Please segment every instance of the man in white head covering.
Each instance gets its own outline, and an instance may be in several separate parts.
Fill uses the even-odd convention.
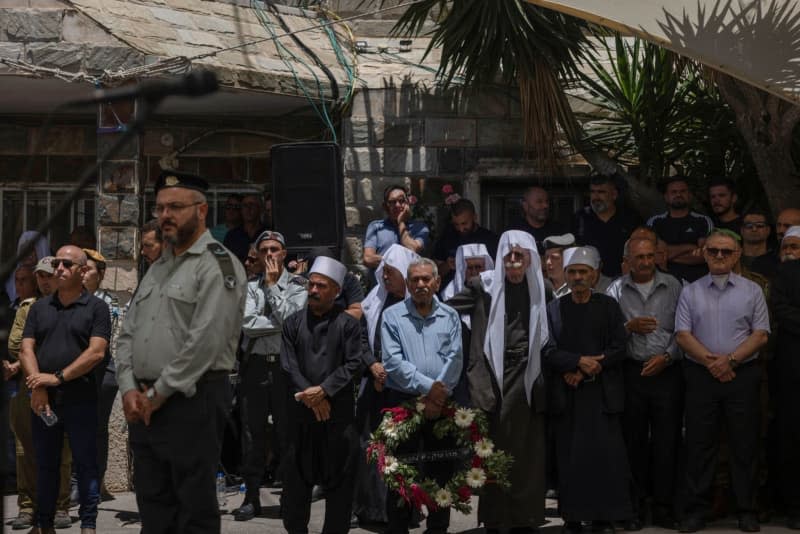
[[[781,239],[780,254],[781,262],[800,259],[800,226],[791,226],[786,231],[782,240]]]
[[[474,406],[487,412],[490,418],[491,438],[497,447],[511,454],[515,459],[514,468],[510,474],[511,487],[508,492],[489,487],[480,500],[478,519],[490,532],[505,529],[534,529],[544,522],[545,472],[545,432],[544,421],[545,399],[544,378],[541,371],[540,352],[548,338],[545,302],[545,289],[536,241],[528,232],[510,230],[501,235],[494,270],[468,282],[464,290],[448,301],[458,312],[470,314],[471,326],[468,379],[471,401]]]
[[[614,532],[613,521],[630,519],[633,514],[630,493],[630,475],[621,423],[624,401],[624,381],[622,369],[627,339],[623,315],[617,302],[609,296],[592,290],[600,260],[595,251],[586,247],[576,247],[566,253],[565,270],[570,293],[550,302],[548,306],[550,341],[544,353],[544,359],[552,377],[549,409],[552,413],[556,444],[560,512],[565,522],[564,532],[581,532],[581,521],[593,521],[592,530],[598,532]]]
[[[480,243],[472,243],[459,246],[456,250],[455,261],[455,274],[454,278],[442,292],[442,299],[446,301],[453,296],[463,290],[466,281],[478,275],[482,272],[494,269],[494,260],[490,255],[485,245]]]
[[[361,334],[359,322],[334,302],[341,291],[347,269],[343,264],[331,258],[319,256],[309,271],[307,307],[288,317],[284,323],[280,358],[282,367],[289,377],[289,389],[297,402],[290,404],[291,433],[290,446],[287,460],[284,465],[284,481],[281,503],[284,528],[289,532],[307,532],[313,486],[317,484],[325,488],[326,506],[323,532],[347,532],[350,526],[354,465],[358,448],[357,436],[354,425],[354,402],[352,384],[362,367],[361,352]]]
[[[381,411],[386,405],[384,387],[387,376],[383,364],[380,332],[383,312],[387,308],[401,301],[408,296],[405,277],[409,264],[420,258],[416,253],[401,245],[393,244],[385,251],[376,272],[377,283],[361,303],[364,315],[362,321],[362,354],[364,365],[371,372],[363,377],[357,402],[356,415],[356,425],[361,437],[360,444],[364,458],[371,434],[378,427],[383,415]],[[358,462],[353,507],[354,518],[362,524],[386,523],[386,485],[375,469],[363,462]]]

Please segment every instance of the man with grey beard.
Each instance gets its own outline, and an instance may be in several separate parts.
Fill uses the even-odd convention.
[[[590,182],[590,204],[576,213],[573,222],[572,233],[579,245],[590,245],[596,247],[599,251],[602,264],[602,273],[613,279],[621,275],[621,262],[625,242],[637,225],[637,221],[628,214],[619,210],[617,204],[619,194],[617,186],[617,175],[604,175],[598,174],[591,177]]]

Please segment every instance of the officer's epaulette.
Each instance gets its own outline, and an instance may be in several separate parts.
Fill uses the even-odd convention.
[[[216,241],[212,241],[211,243],[208,243],[207,248],[216,260],[222,272],[224,283],[227,289],[234,289],[237,284],[236,276],[230,253],[223,245]]]

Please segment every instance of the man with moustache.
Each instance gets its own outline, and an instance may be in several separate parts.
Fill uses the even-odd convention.
[[[245,303],[246,281],[244,269],[234,256],[215,240],[205,226],[208,205],[206,199],[207,183],[197,176],[165,170],[155,184],[156,200],[153,215],[157,217],[166,245],[161,256],[149,268],[132,300],[117,343],[117,379],[129,428],[129,438],[135,464],[134,483],[143,532],[152,533],[190,532],[219,533],[221,527],[215,487],[215,477],[220,456],[223,433],[230,405],[229,375],[234,365]]]
[[[490,419],[490,436],[496,446],[514,457],[514,467],[509,475],[511,486],[509,491],[489,486],[479,502],[478,519],[490,533],[509,528],[515,532],[532,532],[544,522],[545,470],[545,391],[540,352],[548,337],[545,302],[545,289],[536,243],[529,233],[511,229],[501,235],[496,262],[491,276],[472,277],[463,291],[447,302],[458,311],[470,315],[471,335],[467,377],[473,406],[487,412]]]
[[[777,474],[780,499],[786,508],[787,518],[787,527],[794,530],[800,530],[800,493],[797,482],[800,471],[800,459],[797,454],[800,449],[800,428],[797,423],[800,418],[800,390],[797,386],[800,381],[800,360],[798,360],[798,346],[800,346],[800,226],[793,226],[786,230],[783,240],[787,245],[792,239],[796,248],[791,253],[787,250],[784,261],[778,266],[776,274],[773,280],[770,294],[772,315],[778,326],[774,365],[775,369],[773,387],[776,400],[778,455],[780,470]]]
[[[629,267],[629,273],[614,281],[606,292],[618,302],[623,314],[628,335],[627,357],[623,363],[626,395],[623,425],[634,484],[634,517],[627,522],[625,529],[629,531],[641,530],[646,514],[644,507],[647,498],[653,497],[653,523],[668,529],[674,528],[674,503],[677,462],[682,422],[683,383],[680,366],[675,364],[682,356],[674,337],[674,316],[682,285],[673,277],[657,270],[655,264],[656,243],[651,239],[633,237],[625,246],[625,262]],[[652,495],[649,489],[652,480]]]
[[[544,359],[552,377],[549,407],[553,415],[558,473],[559,509],[565,523],[563,532],[581,532],[581,521],[591,521],[593,532],[614,532],[613,521],[630,519],[633,514],[630,496],[630,477],[621,421],[624,405],[624,380],[622,367],[625,357],[626,334],[622,312],[614,299],[591,289],[599,264],[596,254],[582,246],[571,250],[564,264],[570,293],[548,303],[549,341],[544,351]]]
[[[417,254],[400,245],[392,245],[383,255],[381,263],[376,270],[377,283],[362,302],[363,314],[362,325],[362,350],[364,365],[368,370],[361,379],[356,410],[356,427],[360,435],[361,458],[365,457],[371,435],[378,427],[382,419],[382,409],[386,404],[384,388],[387,376],[383,363],[380,332],[384,310],[403,300],[408,295],[404,274],[407,270],[409,264],[419,258]],[[357,466],[353,506],[354,520],[361,524],[386,523],[386,485],[372,466],[360,461]]]
[[[453,448],[455,444],[451,437],[438,438],[433,433],[434,420],[439,418],[443,407],[457,385],[462,367],[461,327],[457,312],[436,298],[440,280],[435,262],[426,258],[420,258],[410,263],[407,270],[406,285],[411,296],[385,310],[381,327],[381,343],[384,367],[386,371],[386,403],[390,408],[415,399],[424,404],[425,423],[415,436],[398,446],[397,454]],[[412,513],[410,502],[403,500],[397,492],[390,491],[387,500],[388,534],[407,534]],[[432,478],[442,485],[452,476],[454,466],[451,460],[421,463],[419,469],[422,477]],[[429,511],[427,519],[427,533],[444,534],[449,526],[450,508]]]
[[[85,253],[77,247],[69,245],[60,248],[52,262],[57,289],[53,295],[41,299],[32,305],[25,323],[19,361],[27,377],[26,385],[31,391],[31,421],[33,445],[36,452],[37,478],[37,525],[41,532],[53,532],[56,503],[60,479],[59,470],[65,431],[69,440],[73,462],[77,469],[82,534],[95,533],[99,492],[97,457],[97,387],[93,368],[103,360],[111,334],[110,318],[107,305],[84,289],[82,279],[87,260]],[[39,414],[56,415],[58,421],[49,426]]]
[[[621,273],[620,263],[625,242],[636,225],[636,221],[628,214],[618,209],[617,202],[619,194],[617,185],[620,179],[617,174],[611,175],[596,174],[590,178],[590,204],[575,214],[572,231],[578,244],[583,245],[590,245],[596,247],[600,254],[603,274],[614,279]]]
[[[786,230],[780,245],[780,256],[781,262],[785,262],[800,259],[800,225],[790,227]]]
[[[281,351],[281,365],[288,376],[289,388],[295,399],[290,408],[290,429],[292,436],[285,466],[285,476],[281,502],[284,529],[291,534],[308,533],[313,485],[318,484],[325,488],[326,503],[323,532],[346,533],[350,527],[353,486],[358,439],[354,425],[354,399],[352,385],[362,367],[361,333],[358,321],[334,303],[342,287],[347,269],[343,264],[331,258],[318,256],[309,272],[307,308],[294,313],[283,324]]]
[[[711,219],[690,209],[691,194],[687,178],[677,174],[667,179],[664,185],[664,198],[669,210],[653,216],[646,222],[668,246],[668,271],[680,279],[692,282],[703,276],[708,270],[700,252],[707,236],[714,226]]]
[[[288,394],[286,378],[281,368],[280,357],[283,322],[306,305],[307,295],[305,280],[288,272],[284,267],[286,252],[284,235],[268,229],[259,235],[254,244],[263,273],[248,284],[242,328],[239,400],[242,423],[243,458],[242,473],[246,486],[244,501],[233,513],[236,521],[248,521],[261,513],[260,488],[266,461],[266,427],[269,415],[272,415],[273,429],[270,442],[274,463],[272,470],[276,479],[282,479],[281,459],[286,450],[288,434],[287,419],[287,404]]]
[[[716,229],[709,234],[703,249],[710,273],[682,289],[676,312],[675,329],[678,343],[687,356],[684,362],[688,491],[686,512],[680,527],[681,532],[695,532],[704,528],[720,439],[720,421],[724,421],[731,454],[731,478],[739,519],[739,530],[746,532],[759,531],[756,499],[760,406],[759,397],[761,377],[757,361],[759,351],[765,346],[771,328],[763,292],[759,285],[736,274],[734,270],[741,253],[737,236],[724,229]]]

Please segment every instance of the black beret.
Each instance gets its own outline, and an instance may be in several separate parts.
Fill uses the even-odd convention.
[[[202,193],[206,193],[209,187],[208,183],[205,180],[198,176],[173,170],[163,170],[159,176],[154,186],[154,193],[158,193],[161,189],[178,187],[183,188],[196,190]]]

